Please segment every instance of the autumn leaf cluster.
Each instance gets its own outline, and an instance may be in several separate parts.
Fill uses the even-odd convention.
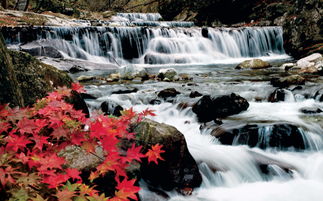
[[[129,125],[135,121],[140,121],[144,116],[154,115],[152,111],[146,110],[140,113],[136,113],[131,109],[124,111],[120,118],[105,116],[99,113],[89,118],[80,111],[73,109],[72,105],[65,102],[65,98],[71,95],[73,90],[79,93],[83,92],[82,86],[78,84],[73,84],[71,89],[64,87],[50,93],[44,98],[37,101],[32,107],[24,108],[11,108],[7,105],[0,106],[0,191],[5,192],[8,199],[17,200],[56,200],[63,201],[72,200],[83,201],[90,200],[125,201],[131,199],[137,200],[136,193],[141,189],[135,183],[135,179],[129,179],[125,169],[135,163],[141,162],[141,159],[147,157],[149,162],[159,163],[157,159],[161,159],[160,153],[164,152],[158,144],[153,146],[147,153],[142,153],[141,148],[134,143],[126,150],[121,149],[121,141],[135,139],[135,134],[128,131]],[[58,155],[69,146],[77,146],[91,153],[95,153],[96,147],[102,147],[105,158],[101,158],[101,162],[91,173],[88,179],[92,182],[97,178],[105,175],[110,171],[114,173],[117,184],[114,195],[108,197],[104,194],[96,190],[94,185],[83,183],[80,170],[70,167],[65,158]]]

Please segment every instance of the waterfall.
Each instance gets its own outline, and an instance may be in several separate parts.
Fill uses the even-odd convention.
[[[125,20],[134,21],[157,21],[162,19],[162,16],[158,13],[117,13],[117,16],[120,17],[124,18]]]
[[[16,29],[17,28],[6,28],[3,32],[8,44],[21,43],[26,43],[35,40],[50,44],[69,57],[90,60],[97,62],[113,62],[111,58],[112,56],[121,64],[210,64],[232,59],[260,57],[267,57],[273,55],[279,55],[286,56],[283,46],[282,27],[255,27],[233,28],[201,28],[197,27],[187,28],[184,26],[190,26],[190,22],[157,22],[160,23],[169,23],[168,26],[183,26],[170,28],[164,27],[55,27],[40,27]],[[156,15],[145,15],[145,18],[140,14],[120,14],[118,15],[132,19],[136,18],[140,19],[157,20]],[[138,24],[153,23],[158,21],[137,21]]]

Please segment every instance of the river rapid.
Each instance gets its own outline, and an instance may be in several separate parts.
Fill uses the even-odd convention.
[[[192,23],[170,22],[161,22],[159,14],[118,14],[111,23],[119,26],[99,27],[46,27],[34,29],[32,41],[28,41],[21,36],[24,32],[20,31],[13,37],[6,37],[7,44],[14,48],[24,43],[38,41],[43,45],[50,45],[60,51],[65,59],[81,62],[91,62],[88,72],[82,72],[72,75],[76,78],[81,75],[105,75],[125,68],[138,69],[144,68],[151,74],[156,74],[161,68],[173,68],[179,73],[185,73],[192,77],[193,81],[165,82],[148,80],[144,82],[121,84],[86,85],[87,93],[98,98],[93,100],[87,98],[86,103],[92,110],[99,109],[102,102],[110,99],[125,108],[133,107],[137,112],[149,108],[155,111],[156,115],[153,120],[175,126],[185,137],[190,152],[199,165],[203,180],[201,187],[194,189],[192,196],[183,196],[176,192],[166,192],[167,198],[149,190],[142,180],[140,196],[143,201],[285,201],[323,201],[323,113],[306,114],[301,110],[308,107],[323,110],[323,104],[316,95],[323,92],[323,79],[319,76],[308,76],[306,84],[300,87],[292,86],[285,90],[285,100],[273,103],[268,101],[268,97],[276,89],[270,83],[270,79],[290,75],[279,65],[294,59],[286,55],[283,46],[282,27],[207,28],[194,27]],[[218,96],[236,93],[248,100],[250,106],[247,111],[223,119],[222,130],[240,128],[246,125],[259,125],[258,141],[266,143],[269,139],[271,130],[275,124],[290,124],[298,127],[304,142],[304,149],[299,150],[292,148],[285,149],[268,146],[248,146],[236,138],[231,145],[222,144],[218,139],[212,136],[212,127],[201,127],[191,107],[179,108],[182,103],[190,105],[198,101],[200,97],[190,99],[189,94],[193,91],[197,91],[204,95]],[[252,58],[260,58],[272,64],[272,68],[256,70],[246,69],[238,70],[234,67],[240,62]],[[157,92],[171,87],[182,93],[172,99],[155,105],[150,104],[152,100],[157,98]],[[125,94],[112,94],[114,90],[126,87],[138,88],[137,92]],[[259,160],[267,164],[265,172],[259,165]],[[41,58],[52,63],[60,63],[52,59]],[[114,66],[106,69],[102,64],[107,63]]]

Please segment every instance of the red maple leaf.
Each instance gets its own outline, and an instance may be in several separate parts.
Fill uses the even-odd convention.
[[[10,124],[7,122],[0,122],[0,135],[3,131],[4,132],[8,131],[9,128],[11,128]]]
[[[48,137],[42,136],[35,134],[34,134],[32,138],[32,139],[35,143],[35,144],[34,148],[37,149],[41,150],[40,151],[42,150],[44,145],[48,145],[50,143],[47,141]]]
[[[135,144],[132,144],[132,147],[127,150],[127,152],[126,157],[123,157],[122,160],[124,162],[131,162],[132,160],[141,161],[141,157],[142,158],[146,156],[141,153],[140,152],[142,148],[142,146],[140,146],[136,147]]]
[[[12,150],[16,152],[19,150],[24,150],[26,147],[26,145],[32,143],[28,138],[24,136],[20,136],[13,134],[9,134],[9,135],[6,140],[7,140],[7,146],[6,146],[8,150]]]
[[[37,125],[35,125],[35,120],[31,119],[24,118],[20,120],[17,125],[19,129],[22,134],[27,133],[33,134],[33,130],[37,129]]]
[[[82,180],[80,176],[80,171],[76,170],[78,169],[72,168],[68,168],[67,170],[66,168],[66,172],[69,177],[76,180]]]
[[[117,137],[111,136],[112,137],[107,136],[105,137],[103,137],[101,141],[102,146],[104,150],[111,153],[112,152],[118,151],[117,150],[117,144],[119,143],[119,139],[115,138]]]
[[[62,165],[66,162],[64,158],[60,157],[58,157],[55,153],[48,156],[43,157],[38,159],[40,166],[38,169],[38,171],[42,174],[44,174],[46,170],[57,168],[58,169],[62,169]]]
[[[84,93],[85,91],[83,86],[79,83],[72,83],[71,88],[73,90],[79,93]]]
[[[68,137],[69,133],[69,130],[62,127],[59,127],[55,129],[54,130],[51,134],[52,135],[54,139],[59,139],[63,137]]]
[[[82,142],[86,141],[86,139],[84,135],[85,133],[80,132],[76,132],[72,134],[71,137],[71,143],[75,145],[80,145],[78,146],[82,145]]]
[[[157,165],[158,163],[157,159],[164,160],[160,155],[160,154],[165,152],[166,151],[160,149],[164,146],[163,145],[155,144],[157,145],[153,145],[151,149],[150,148],[146,154],[147,158],[148,156],[148,160],[149,164],[151,162],[155,162]]]
[[[49,184],[48,188],[55,188],[61,185],[66,182],[69,178],[69,176],[65,174],[54,174],[56,175],[52,175],[45,177],[42,181],[43,183],[48,184]]]
[[[118,178],[117,181],[117,185],[116,189],[118,189],[118,190],[115,194],[115,198],[110,200],[118,201],[116,200],[125,200],[125,201],[129,198],[136,200],[138,200],[136,194],[137,193],[140,191],[140,187],[134,185],[134,184],[136,180],[134,179],[130,180],[124,179],[121,183]]]
[[[10,111],[9,111],[10,109],[9,104],[4,104],[6,105],[0,105],[0,118],[7,118],[7,117],[12,115]]]

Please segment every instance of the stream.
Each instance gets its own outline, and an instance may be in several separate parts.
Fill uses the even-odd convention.
[[[323,93],[323,79],[319,76],[308,77],[306,84],[300,87],[292,86],[286,89],[286,100],[273,103],[268,101],[268,97],[276,88],[270,84],[270,79],[290,75],[279,65],[294,60],[284,52],[283,44],[282,27],[205,28],[195,27],[193,23],[163,22],[158,14],[134,14],[118,14],[108,27],[35,27],[29,33],[28,38],[24,37],[25,31],[8,29],[4,34],[8,46],[14,49],[33,47],[35,43],[56,48],[63,55],[64,59],[56,59],[40,57],[43,61],[58,66],[65,71],[64,65],[57,65],[65,62],[92,63],[86,67],[90,70],[71,75],[75,78],[81,75],[104,75],[117,71],[122,67],[135,69],[144,68],[151,74],[156,74],[162,68],[175,68],[178,73],[187,73],[194,81],[173,82],[149,81],[134,83],[113,85],[109,84],[97,85],[93,84],[85,86],[87,93],[98,98],[93,100],[87,98],[86,103],[92,110],[99,109],[102,102],[111,100],[126,108],[133,107],[137,112],[149,108],[154,110],[157,116],[151,118],[156,121],[174,126],[184,135],[190,152],[199,165],[203,179],[201,187],[194,189],[192,196],[184,196],[176,192],[164,192],[169,196],[169,200],[149,190],[143,180],[141,183],[140,200],[147,201],[283,201],[289,200],[298,201],[323,201],[323,190],[323,113],[313,114],[306,114],[301,111],[305,108],[315,108],[323,110],[323,103],[318,100],[317,93]],[[214,97],[235,93],[247,99],[250,105],[247,111],[223,119],[221,127],[225,129],[241,128],[246,125],[259,125],[258,142],[255,146],[251,146],[236,137],[231,145],[224,144],[212,135],[212,126],[200,129],[201,125],[190,107],[179,109],[179,105],[183,103],[190,105],[198,101],[200,97],[190,99],[189,94],[193,91],[197,91],[204,95],[210,95]],[[304,144],[304,149],[271,147],[268,143],[273,125],[288,124],[296,126],[301,134]],[[249,58],[260,58],[272,64],[272,68],[256,70],[249,69],[237,70],[234,66]],[[169,101],[162,100],[160,104],[152,105],[151,100],[157,99],[157,92],[172,87],[182,93]],[[126,94],[113,94],[113,91],[125,87],[138,88],[137,92]],[[264,160],[270,163],[264,172],[258,165],[259,160]],[[110,64],[106,68],[103,64]]]

